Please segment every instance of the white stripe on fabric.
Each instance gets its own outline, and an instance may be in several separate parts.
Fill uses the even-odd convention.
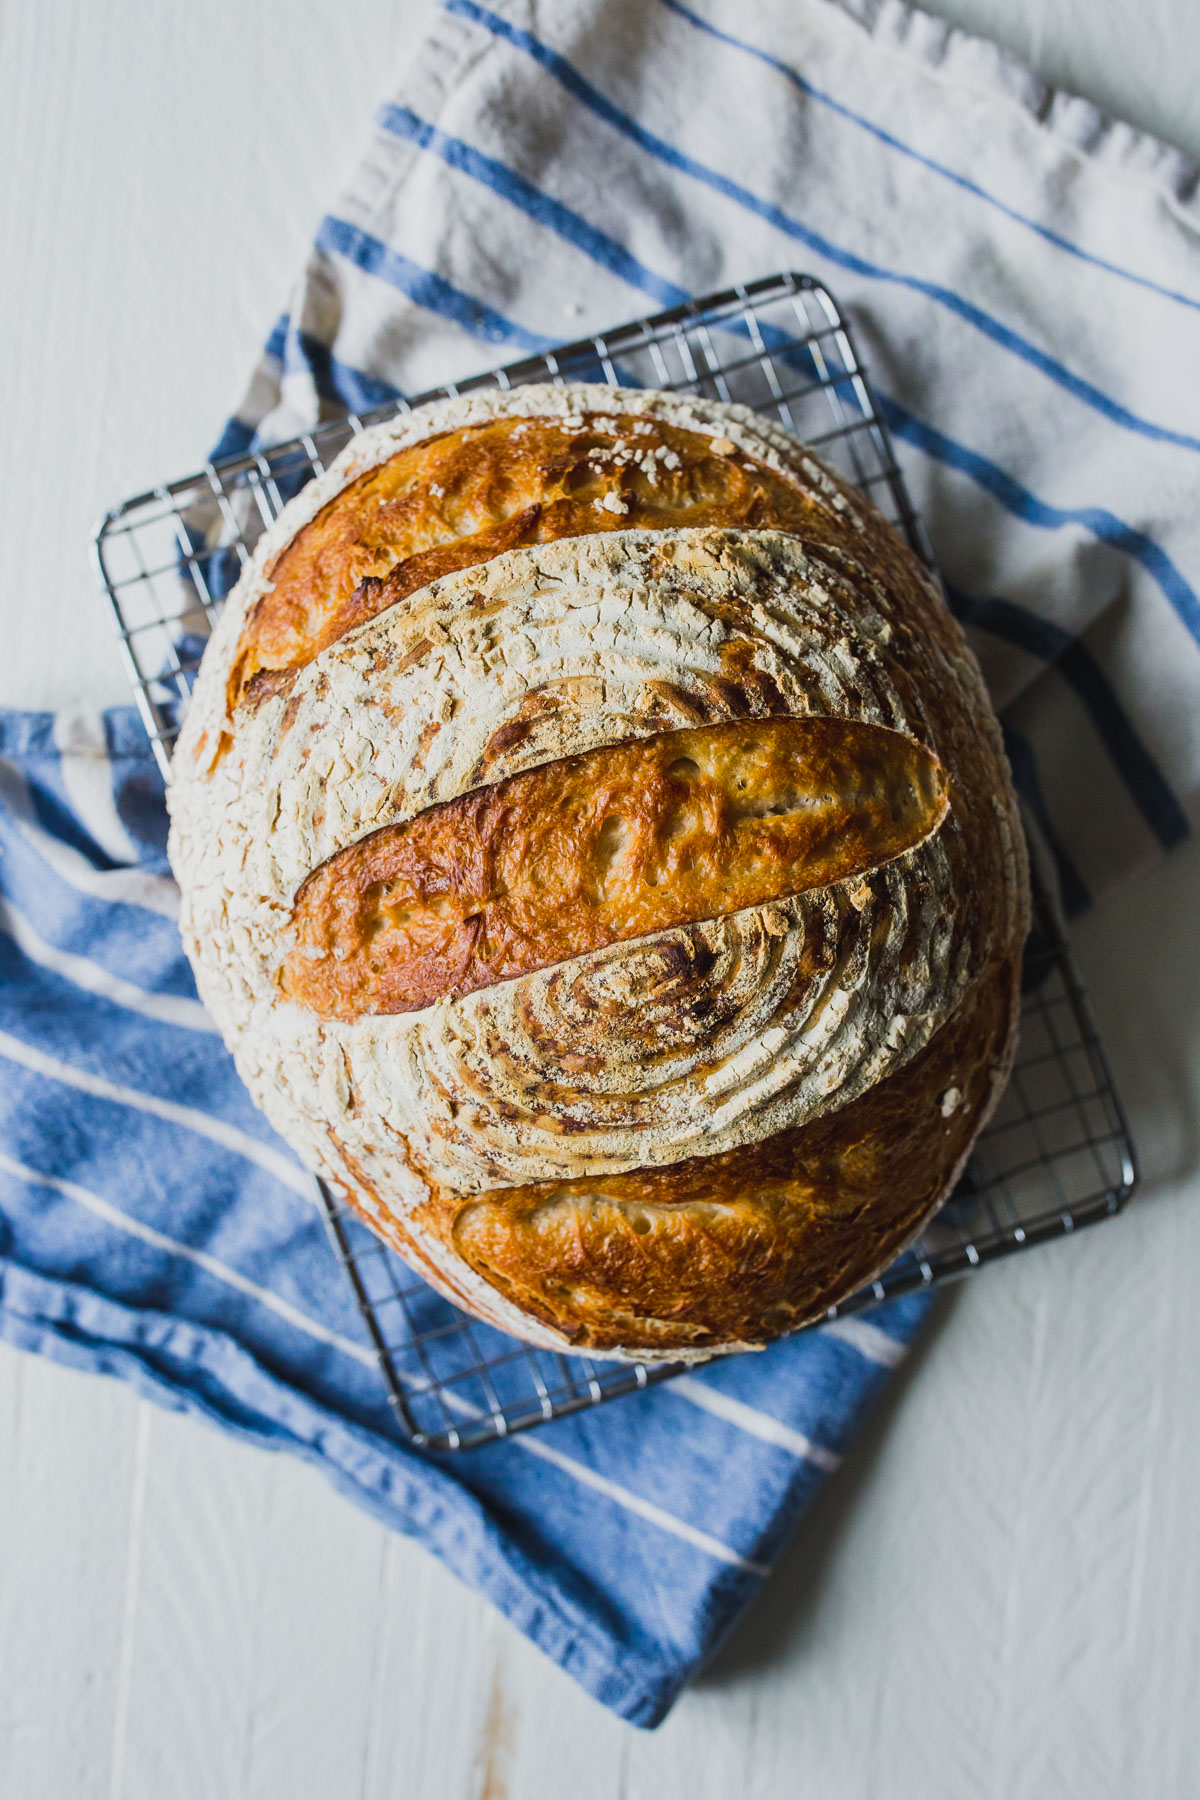
[[[29,1167],[0,1151],[0,1168],[17,1179],[44,1186],[82,1206],[98,1218],[156,1248],[198,1266],[214,1278],[253,1299],[301,1331],[370,1367],[377,1367],[375,1352],[338,1334],[223,1262],[168,1236],[119,1209],[103,1197],[74,1182]]]
[[[216,1034],[218,1030],[199,1001],[187,997],[150,992],[108,971],[89,959],[47,943],[36,931],[26,917],[0,895],[0,930],[10,936],[25,956],[40,967],[49,970],[89,993],[163,1024]]]
[[[722,1562],[763,1577],[769,1572],[768,1567],[745,1557],[715,1537],[683,1520],[540,1440],[520,1433],[511,1440],[517,1446],[557,1467],[581,1483],[603,1494],[617,1505]]]
[[[316,1203],[315,1179],[278,1151],[229,1124],[197,1109],[111,1082],[44,1053],[7,1033],[0,1032],[0,1054],[37,1074],[102,1099],[106,1099],[189,1130],[258,1165],[309,1202]]]
[[[852,1316],[834,1320],[820,1328],[824,1333],[846,1343],[870,1361],[887,1368],[895,1368],[903,1361],[907,1353],[907,1346],[861,1318]]]
[[[841,1464],[841,1456],[810,1439],[803,1433],[772,1416],[764,1413],[690,1376],[679,1376],[664,1385],[664,1391],[682,1399],[742,1431],[808,1462],[830,1474]]]
[[[717,1538],[638,1495],[587,1465],[526,1432],[501,1440],[544,1460],[581,1483],[603,1494],[617,1505],[722,1562],[762,1576],[769,1572],[767,1567],[744,1557]],[[480,1418],[485,1416],[479,1409],[449,1390],[440,1395],[445,1404],[466,1417]]]
[[[19,833],[60,880],[79,893],[99,900],[132,905],[175,921],[179,914],[179,892],[173,880],[132,868],[99,870],[82,853],[45,831],[39,823],[24,775],[10,762],[0,758],[0,797],[10,810]]]
[[[97,844],[113,861],[136,866],[140,854],[117,810],[113,788],[113,773],[102,716],[94,711],[64,710],[54,715],[53,740],[60,753],[60,768],[64,787],[78,819]]]

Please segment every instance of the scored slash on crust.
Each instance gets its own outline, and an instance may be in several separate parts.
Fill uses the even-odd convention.
[[[517,389],[448,403],[365,434],[281,515],[231,599],[207,654],[173,768],[171,856],[183,890],[183,929],[200,987],[255,1097],[284,1136],[453,1297],[507,1329],[608,1354],[664,1355],[765,1341],[847,1293],[916,1231],[947,1190],[991,1104],[1013,1040],[1015,984],[1026,920],[1023,848],[997,729],[977,669],[929,578],[874,511],[784,433],[740,408],[609,390]],[[280,970],[297,944],[293,909],[304,883],[376,834],[508,781],[616,746],[746,719],[833,719],[903,735],[946,771],[948,814],[875,869],[706,918],[690,917],[399,1013],[326,1018],[280,994]],[[412,591],[324,648],[258,704],[227,712],[230,670],[281,552],[365,473],[410,447],[506,418],[574,423],[646,445],[646,424],[703,435],[713,455],[769,470],[803,494],[797,529],[636,528],[520,545]],[[770,1172],[786,1148],[799,1173]]]

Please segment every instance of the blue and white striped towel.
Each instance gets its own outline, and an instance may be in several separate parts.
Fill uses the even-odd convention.
[[[1171,152],[1040,86],[1001,54],[890,1],[744,0],[735,20],[712,0],[449,0],[319,240],[222,449],[276,440],[324,415],[424,387],[712,288],[800,263],[826,278],[854,317],[942,563],[1005,713],[1019,777],[1043,820],[1070,909],[1185,835],[1200,806],[1200,513],[1193,395],[1200,390],[1200,248],[1193,176]],[[252,1108],[197,1003],[175,933],[160,788],[131,713],[96,721],[30,714],[0,718],[0,1329],[11,1342],[118,1376],[261,1444],[300,1453],[387,1523],[418,1536],[604,1702],[635,1723],[653,1724],[729,1627],[920,1321],[924,1302],[908,1301],[458,1460],[421,1459],[397,1444],[349,1293],[331,1258],[303,1176]]]

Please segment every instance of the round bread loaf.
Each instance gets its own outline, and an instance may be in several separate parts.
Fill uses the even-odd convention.
[[[183,892],[182,927],[201,993],[255,1098],[287,1141],[443,1292],[481,1317],[536,1343],[611,1356],[682,1358],[761,1344],[820,1315],[886,1266],[945,1200],[1005,1080],[1013,1049],[1028,901],[1023,839],[997,725],[976,666],[932,579],[875,510],[788,434],[746,409],[640,391],[530,387],[458,397],[365,432],[282,512],[229,600],[206,654],[172,768],[170,855]]]

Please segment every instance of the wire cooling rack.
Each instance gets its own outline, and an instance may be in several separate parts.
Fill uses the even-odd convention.
[[[291,497],[366,426],[432,399],[485,387],[544,381],[650,386],[745,403],[782,422],[865,491],[928,564],[933,562],[844,320],[828,290],[812,278],[788,273],[736,288],[457,384],[328,423],[273,449],[206,465],[199,473],[140,494],[108,512],[95,533],[93,553],[143,719],[164,774],[207,635],[259,536]],[[1095,1026],[1035,854],[1033,927],[1025,954],[1021,1038],[1012,1080],[953,1197],[921,1239],[872,1284],[832,1311],[830,1318],[957,1276],[997,1258],[1116,1213],[1137,1179],[1132,1143]],[[617,1364],[536,1350],[468,1317],[443,1299],[367,1229],[329,1187],[319,1183],[334,1249],[354,1289],[397,1423],[415,1446],[436,1452],[469,1448],[670,1378],[677,1366]]]

